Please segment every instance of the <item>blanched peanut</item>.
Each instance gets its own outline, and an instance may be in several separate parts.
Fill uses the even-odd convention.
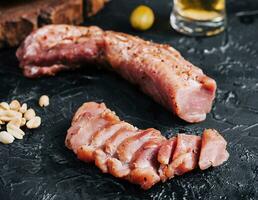
[[[25,118],[21,118],[21,126],[20,124],[21,127],[25,125],[26,123],[26,119]]]
[[[19,110],[19,112],[24,113],[27,111],[27,104],[25,103],[24,102]]]
[[[7,110],[11,109],[10,108],[9,104],[6,102],[1,102],[0,105],[0,109]]]
[[[8,123],[6,127],[7,128],[7,132],[11,134],[13,136],[18,139],[22,139],[25,134],[20,128],[10,123]]]
[[[3,132],[0,132],[0,142],[4,144],[9,144],[13,142],[14,141],[14,137],[9,133],[5,131],[1,131]]]
[[[10,104],[10,109],[13,110],[18,111],[19,110],[21,106],[19,101],[17,100],[13,100]]]
[[[18,118],[22,118],[22,113],[12,110],[0,110],[0,120],[6,122],[11,121],[13,119]]]
[[[45,107],[49,105],[49,97],[46,95],[42,95],[39,100],[39,104],[41,107]]]
[[[35,117],[36,115],[34,110],[30,108],[30,109],[27,110],[24,114],[24,118],[27,120],[29,120]]]
[[[21,122],[22,118],[14,118],[16,119],[12,119],[9,123],[15,125],[16,127],[20,127],[21,126]]]
[[[27,128],[31,129],[38,128],[40,126],[41,122],[41,118],[37,116],[29,120],[26,124]]]

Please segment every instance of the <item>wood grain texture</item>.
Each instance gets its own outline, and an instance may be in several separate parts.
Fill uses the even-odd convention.
[[[19,44],[29,33],[37,28],[42,26],[46,24],[78,24],[82,23],[83,19],[83,5],[82,0],[31,0],[29,1],[20,1],[16,2],[12,1],[9,3],[0,4],[0,48],[6,46],[15,46]]]
[[[85,0],[85,2],[87,6],[87,10],[86,15],[88,16],[92,16],[96,14],[101,10],[103,9],[105,5],[109,0]]]

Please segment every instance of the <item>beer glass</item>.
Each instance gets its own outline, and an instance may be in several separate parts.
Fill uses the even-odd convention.
[[[209,36],[217,34],[221,32],[226,28],[226,23],[225,0],[174,0],[174,5],[170,20],[172,27],[177,31],[181,33],[193,36]]]

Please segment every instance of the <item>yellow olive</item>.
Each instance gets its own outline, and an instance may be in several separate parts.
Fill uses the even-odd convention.
[[[148,29],[153,25],[154,19],[154,14],[151,8],[148,7],[143,5],[139,5],[141,6],[136,7],[131,14],[130,18],[130,22],[133,28],[143,31]]]

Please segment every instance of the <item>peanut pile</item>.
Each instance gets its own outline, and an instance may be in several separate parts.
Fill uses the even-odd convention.
[[[8,144],[12,143],[15,139],[23,139],[25,132],[20,128],[24,126],[25,126],[29,129],[33,129],[38,128],[41,124],[41,119],[38,115],[37,117],[34,109],[28,107],[26,103],[21,104],[18,100],[14,100],[9,104],[6,102],[1,102],[0,105],[0,142],[4,144]],[[48,96],[44,95],[42,96],[41,96],[39,100],[39,104],[41,107],[50,105],[49,104],[49,100]],[[6,129],[7,130],[2,130],[3,125],[5,125]]]

